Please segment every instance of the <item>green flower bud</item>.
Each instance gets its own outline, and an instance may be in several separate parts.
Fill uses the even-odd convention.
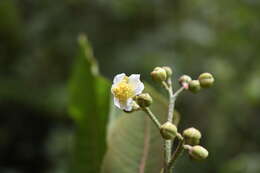
[[[151,96],[149,96],[151,95],[147,93],[143,93],[137,96],[135,97],[137,98],[135,98],[138,105],[143,108],[148,107],[152,104],[153,100]]]
[[[202,73],[199,77],[198,79],[202,88],[208,88],[212,86],[214,82],[214,76],[213,78],[212,74],[208,73]]]
[[[189,90],[194,93],[198,93],[196,92],[200,91],[201,87],[200,86],[200,82],[197,80],[193,80],[189,82]]]
[[[161,81],[165,81],[167,79],[167,75],[166,70],[160,67],[156,67],[151,73],[151,75],[153,79],[153,80],[161,82]]]
[[[188,83],[192,80],[190,76],[186,75],[182,75],[179,79],[179,82],[181,86],[182,86],[186,89],[188,89]]]
[[[183,135],[185,142],[185,144],[188,144],[193,146],[194,145],[198,145],[200,141],[201,137],[201,135],[200,131],[192,127],[193,128],[189,128],[183,131]]]
[[[164,139],[169,139],[167,140],[171,139],[174,139],[176,137],[177,133],[177,127],[173,124],[171,122],[168,122],[164,123],[162,126],[161,124],[160,131],[160,132],[162,136]]]
[[[207,158],[209,154],[207,150],[201,146],[197,145],[195,146],[193,146],[189,151],[189,155],[190,155],[192,159],[197,160],[203,160]]]
[[[165,66],[161,67],[165,70],[168,78],[172,76],[172,72],[173,73],[171,68],[167,66]]]

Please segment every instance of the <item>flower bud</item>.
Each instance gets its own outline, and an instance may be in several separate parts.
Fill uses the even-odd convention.
[[[200,91],[201,87],[200,86],[200,82],[197,80],[193,80],[189,82],[189,90],[194,93],[198,93],[196,92]]]
[[[188,89],[188,83],[192,80],[190,76],[186,75],[182,75],[179,79],[179,82],[181,86],[182,86],[186,89]]]
[[[164,123],[162,126],[161,124],[160,131],[160,132],[162,136],[164,139],[169,139],[167,140],[175,138],[177,134],[177,127],[173,124],[171,122],[168,122]]]
[[[183,131],[183,135],[185,142],[185,144],[188,144],[193,146],[194,145],[198,145],[200,141],[201,137],[201,135],[200,131],[192,127],[193,128],[189,128]]]
[[[162,68],[165,70],[168,78],[172,76],[172,69],[168,66],[163,66]]]
[[[151,73],[151,75],[153,79],[153,80],[161,82],[161,81],[165,81],[167,78],[167,74],[166,70],[160,67],[156,67]]]
[[[189,155],[190,155],[192,159],[199,160],[203,160],[207,158],[209,153],[208,152],[205,148],[201,147],[203,146],[195,145],[197,146],[193,146],[189,151]]]
[[[143,93],[137,96],[136,97],[136,101],[139,106],[143,108],[148,107],[152,104],[153,100],[151,96],[149,96],[151,95],[147,93]]]
[[[200,74],[200,75],[198,79],[202,88],[208,88],[212,86],[214,82],[214,76],[213,78],[212,74],[208,73],[204,73]]]

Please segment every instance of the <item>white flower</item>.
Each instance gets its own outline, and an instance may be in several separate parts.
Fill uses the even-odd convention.
[[[125,73],[121,73],[123,74],[119,74],[114,77],[113,84],[111,90],[111,91],[114,96],[114,105],[123,110],[130,111],[131,111],[134,104],[133,97],[137,95],[141,94],[144,89],[144,85],[140,80],[140,75],[138,74],[132,74],[132,75],[128,77]]]

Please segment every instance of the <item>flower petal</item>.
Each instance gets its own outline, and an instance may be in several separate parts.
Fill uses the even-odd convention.
[[[142,93],[144,89],[144,84],[141,82],[139,83],[137,89],[136,87],[134,91],[136,96],[137,95],[138,95]]]
[[[133,106],[133,100],[134,99],[130,98],[125,102],[120,102],[119,99],[118,99],[114,97],[114,102],[115,106],[122,110],[131,111]]]
[[[126,103],[125,107],[123,109],[127,111],[131,111],[133,106],[133,99],[131,98],[129,98]]]
[[[125,73],[121,73],[121,74],[116,75],[113,80],[113,84],[116,84],[120,82],[126,75]]]
[[[135,95],[138,95],[142,93],[144,89],[144,85],[141,81],[140,78],[140,74],[132,74],[129,78],[129,84],[132,85]]]
[[[119,108],[120,109],[121,109],[121,105],[120,104],[119,99],[118,99],[114,97],[114,102],[115,106]]]
[[[117,84],[113,84],[111,88],[111,92],[114,96],[114,92],[113,91],[115,87],[116,89]]]

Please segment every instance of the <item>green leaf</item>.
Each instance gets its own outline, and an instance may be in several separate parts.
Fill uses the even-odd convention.
[[[107,117],[109,108],[110,88],[111,83],[98,74],[98,67],[93,55],[92,50],[85,36],[80,36],[79,43],[79,54],[76,59],[76,63],[74,67],[71,79],[69,85],[70,92],[69,103],[69,112],[75,123],[75,135],[73,139],[72,164],[69,172],[76,173],[90,173],[99,172],[100,167],[105,150],[105,143],[106,129]]]
[[[103,173],[159,173],[163,165],[163,141],[156,126],[152,122],[147,115],[140,111],[133,113],[129,114],[114,108],[114,105],[111,110],[110,119],[108,129],[108,135],[107,139],[108,143],[108,149],[104,159],[102,170]],[[166,100],[154,90],[146,84],[146,91],[152,95],[154,102],[151,107],[152,111],[157,115],[161,122],[165,122],[166,118],[168,106]],[[176,117],[179,119],[179,114],[173,117]],[[174,122],[178,122],[177,120]]]

